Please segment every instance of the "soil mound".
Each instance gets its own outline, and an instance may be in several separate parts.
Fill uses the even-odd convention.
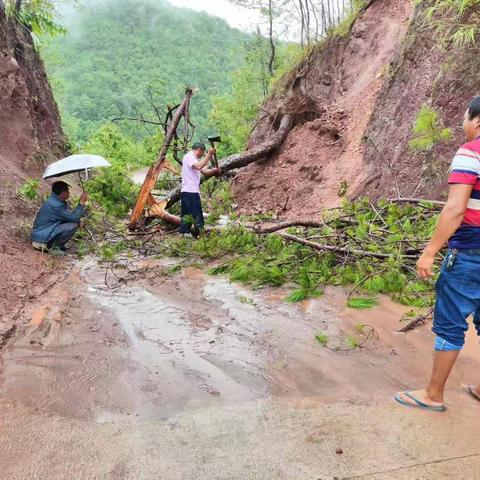
[[[432,32],[424,29],[421,24],[422,7],[413,8],[409,0],[374,0],[358,17],[348,35],[343,38],[332,38],[316,48],[266,101],[260,118],[250,140],[250,147],[258,145],[275,131],[278,115],[293,112],[297,121],[281,148],[267,158],[242,170],[235,178],[233,191],[241,213],[252,214],[270,211],[283,218],[315,215],[321,208],[338,206],[344,196],[350,199],[366,194],[372,197],[422,196],[439,199],[444,194],[446,172],[456,145],[462,141],[462,133],[458,128],[467,101],[479,89],[475,82],[478,60],[474,50],[453,58],[453,52],[442,48]],[[413,152],[409,147],[414,122],[423,104],[429,104],[436,110],[446,127],[451,127],[454,134],[450,142],[437,145],[428,153]]]
[[[19,188],[27,178],[38,178],[40,170],[50,161],[62,155],[66,149],[58,111],[41,61],[33,46],[30,34],[27,29],[7,17],[0,6],[0,174],[3,183],[0,192],[0,260],[2,267],[0,273],[0,346],[6,332],[10,331],[17,315],[22,309],[23,305],[31,296],[35,297],[40,278],[51,270],[51,259],[33,251],[28,241],[30,222],[38,206],[19,199],[17,193]]]

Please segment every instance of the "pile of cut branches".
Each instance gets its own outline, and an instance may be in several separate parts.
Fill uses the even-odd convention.
[[[256,223],[252,228],[258,233],[276,233],[288,241],[296,241],[319,251],[330,252],[343,259],[350,257],[368,257],[385,260],[399,258],[406,267],[413,265],[430,237],[437,222],[437,214],[443,203],[414,199],[382,200],[374,204],[366,198],[353,203],[347,201],[339,208],[325,211],[320,219],[300,219],[277,223]],[[305,227],[302,235],[298,236],[289,231],[284,231],[290,227]]]
[[[350,289],[350,296],[356,293],[369,296],[385,293],[404,304],[416,307],[427,307],[433,303],[433,282],[420,281],[416,276],[415,263],[434,229],[441,204],[425,201],[380,201],[376,203],[363,199],[356,202],[345,202],[340,208],[324,211],[321,218],[294,220],[286,222],[260,222],[232,227],[223,231],[209,234],[205,240],[197,245],[200,254],[214,258],[220,258],[230,253],[234,256],[213,269],[211,273],[229,273],[231,280],[241,281],[255,286],[272,285],[276,286],[292,281],[299,286],[292,298],[299,300],[317,295],[323,285],[344,285]]]
[[[344,285],[349,292],[348,305],[355,309],[376,305],[375,297],[380,294],[387,294],[400,303],[414,307],[431,307],[434,297],[433,281],[421,281],[416,276],[415,262],[435,228],[441,203],[412,199],[371,202],[365,198],[354,202],[345,202],[341,207],[324,211],[318,218],[292,220],[287,222],[259,221],[249,218],[238,218],[225,228],[208,229],[198,242],[170,234],[160,225],[142,235],[129,236],[121,225],[104,225],[105,219],[98,219],[97,228],[84,237],[84,242],[94,239],[94,250],[107,260],[126,249],[132,255],[146,257],[170,256],[190,258],[197,263],[200,259],[208,266],[210,274],[227,274],[231,281],[244,283],[252,287],[296,285],[285,300],[293,302],[320,296],[325,285]]]

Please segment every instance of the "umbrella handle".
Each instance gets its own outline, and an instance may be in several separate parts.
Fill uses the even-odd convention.
[[[79,171],[76,173],[78,173],[79,181],[80,179],[80,184],[82,188],[82,189],[85,193],[85,190],[83,182]]]

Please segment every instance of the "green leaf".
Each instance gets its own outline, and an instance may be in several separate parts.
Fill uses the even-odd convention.
[[[319,333],[315,335],[315,338],[318,343],[323,346],[326,346],[328,342],[328,335],[324,333]]]
[[[303,301],[309,298],[316,298],[322,295],[321,290],[300,288],[296,290],[286,297],[285,301],[289,303],[294,303]]]
[[[226,273],[229,269],[230,265],[228,264],[224,264],[213,267],[212,267],[207,270],[207,274],[212,276],[219,275]]]
[[[371,298],[350,298],[347,303],[348,308],[359,309],[368,309],[373,307],[377,305],[378,303],[377,299]]]
[[[356,338],[352,336],[348,336],[345,340],[345,343],[348,348],[353,349],[358,348],[359,344],[359,342]]]

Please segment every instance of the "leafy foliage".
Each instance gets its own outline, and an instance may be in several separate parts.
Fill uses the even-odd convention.
[[[92,199],[100,204],[109,213],[115,216],[124,216],[134,204],[138,190],[130,178],[132,168],[148,164],[152,161],[142,144],[136,144],[124,136],[119,127],[111,124],[106,124],[97,131],[84,149],[90,153],[101,155],[108,159],[112,166],[96,172],[91,180],[87,182],[86,187]]]
[[[226,215],[232,213],[233,197],[230,190],[230,182],[215,178],[207,182],[206,182],[201,186],[203,201],[208,212],[208,216],[206,219],[206,224],[211,225],[215,225],[222,215]]]
[[[317,270],[312,270],[313,264],[309,267],[311,268],[301,267],[295,282],[299,284],[299,288],[286,297],[285,301],[290,303],[299,302],[311,298],[321,297],[322,291],[317,288],[320,282],[321,277]]]
[[[25,182],[19,189],[18,194],[21,198],[32,201],[36,200],[39,194],[39,180],[31,179]]]
[[[375,295],[389,294],[400,303],[417,307],[430,306],[433,302],[433,282],[417,280],[413,266],[416,256],[431,235],[437,220],[436,214],[425,205],[418,206],[380,201],[373,209],[367,200],[360,200],[353,203],[345,202],[341,209],[324,213],[325,228],[301,230],[308,237],[331,237],[339,229],[348,236],[353,245],[362,242],[367,250],[389,255],[381,258],[358,256],[353,253],[346,257],[328,252],[319,252],[295,242],[287,242],[278,235],[259,235],[240,225],[232,225],[222,229],[206,233],[201,241],[187,244],[182,240],[169,239],[165,247],[167,252],[175,251],[182,256],[193,254],[208,259],[221,259],[222,263],[210,269],[209,274],[227,274],[231,281],[244,283],[254,288],[283,285],[294,282],[299,286],[287,297],[287,301],[300,301],[320,295],[324,285],[354,285],[354,289],[366,297],[352,298],[349,303],[350,308],[370,308],[376,304]],[[400,254],[399,248],[403,245],[417,254],[408,258]],[[299,235],[299,229],[291,228],[291,233]],[[369,243],[370,237],[376,241]]]
[[[38,43],[38,35],[49,35],[54,36],[66,33],[66,29],[55,20],[57,14],[56,7],[56,2],[53,0],[22,0],[20,11],[17,11],[15,0],[6,0],[6,11],[8,15],[13,16],[22,24],[26,26],[32,33],[35,42]]]
[[[371,298],[350,298],[347,303],[348,308],[359,309],[368,309],[373,307],[377,305],[378,303],[377,299]]]
[[[415,134],[415,138],[411,140],[409,145],[412,150],[425,151],[431,150],[437,143],[444,142],[450,140],[452,136],[452,132],[451,129],[442,127],[438,114],[435,110],[431,108],[427,105],[423,105],[419,112],[413,128],[413,133]]]
[[[84,143],[104,122],[116,117],[136,116],[135,109],[146,114],[152,111],[151,99],[144,95],[149,84],[155,85],[154,102],[174,104],[181,98],[187,85],[199,88],[191,104],[191,118],[197,125],[197,137],[204,137],[208,132],[207,116],[212,106],[212,98],[228,90],[230,73],[242,63],[244,41],[248,39],[247,35],[230,27],[223,20],[206,14],[173,7],[163,0],[105,0],[72,16],[67,15],[65,23],[70,33],[67,37],[51,40],[42,51],[49,75],[54,78],[55,95],[61,109],[67,131],[74,141]],[[123,131],[138,140],[153,133],[147,126],[133,122],[120,122]]]

